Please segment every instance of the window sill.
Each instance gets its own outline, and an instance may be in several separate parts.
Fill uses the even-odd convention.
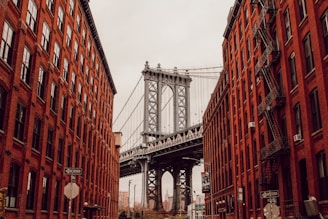
[[[316,69],[314,67],[311,71],[306,74],[305,79],[307,80],[313,76],[315,75],[315,73]]]

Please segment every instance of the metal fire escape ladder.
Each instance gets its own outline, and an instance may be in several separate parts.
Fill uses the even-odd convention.
[[[276,11],[274,0],[252,0],[251,3],[258,4],[261,8],[257,21],[256,21],[252,30],[253,36],[259,38],[264,43],[265,48],[255,67],[255,72],[256,76],[263,76],[267,85],[269,89],[269,93],[268,94],[263,101],[259,104],[258,109],[260,114],[265,113],[266,118],[274,139],[269,145],[261,149],[261,159],[264,160],[272,158],[279,152],[284,148],[284,144],[280,128],[274,114],[274,108],[272,103],[280,96],[278,84],[272,75],[270,69],[272,62],[271,56],[274,52],[278,50],[276,43],[272,38],[270,34],[270,24],[267,20],[273,21],[276,15],[275,11]],[[271,17],[267,17],[269,12]]]

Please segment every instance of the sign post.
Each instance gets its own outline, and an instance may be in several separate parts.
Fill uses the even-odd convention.
[[[64,188],[64,194],[69,200],[69,206],[68,219],[72,218],[71,217],[72,205],[72,199],[74,199],[79,193],[79,186],[75,183],[76,181],[76,175],[82,175],[82,168],[67,167],[64,169],[64,173],[70,175],[71,177],[71,182],[67,184]]]
[[[268,199],[269,203],[264,207],[264,215],[265,215],[267,219],[274,219],[278,217],[280,213],[278,206],[276,204],[276,198],[279,197],[279,191],[277,190],[265,190],[267,191],[262,191],[260,192],[261,198],[266,199]]]

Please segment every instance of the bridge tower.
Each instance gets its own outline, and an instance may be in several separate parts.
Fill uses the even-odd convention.
[[[143,146],[146,147],[147,143],[152,141],[165,135],[162,130],[162,100],[164,86],[168,86],[172,90],[173,96],[173,133],[190,127],[190,84],[192,80],[187,71],[184,75],[178,73],[176,67],[173,72],[166,71],[160,67],[160,63],[156,68],[150,68],[148,62],[146,62],[145,67],[142,73],[144,77],[145,86],[144,109],[144,129],[142,133],[143,139]],[[185,199],[184,211],[187,211],[187,205],[191,203],[190,196],[190,191],[186,192],[184,188],[191,186],[191,172],[192,166],[182,167],[181,163],[179,164],[173,164],[169,168],[157,164],[151,163],[151,157],[145,158],[138,160],[143,172],[143,177],[142,181],[143,186],[142,190],[142,206],[146,208],[149,206],[149,200],[154,200],[154,210],[159,211],[163,209],[162,200],[161,179],[166,170],[171,173],[174,180],[173,190],[174,188],[172,212],[176,213],[180,210],[181,212],[181,199]]]
[[[186,128],[190,126],[190,84],[192,80],[189,74],[183,75],[179,74],[176,68],[173,73],[165,71],[161,69],[160,64],[158,64],[157,68],[150,68],[148,62],[146,62],[145,67],[142,73],[144,75],[145,87],[144,110],[144,121],[143,142],[145,143],[150,141],[154,138],[157,138],[163,135],[161,128],[162,114],[161,110],[162,108],[162,104],[163,88],[165,85],[171,88],[173,95],[173,115],[174,113],[173,122],[173,132],[175,132]]]

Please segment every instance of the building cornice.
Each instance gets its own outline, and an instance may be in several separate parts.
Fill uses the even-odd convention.
[[[117,92],[113,79],[111,75],[110,69],[103,49],[98,33],[96,27],[90,8],[89,4],[89,0],[80,0],[80,2],[82,6],[91,32],[94,40],[102,62],[105,69],[106,74],[110,83],[113,94],[116,94]]]
[[[223,35],[225,39],[229,40],[228,39],[229,37],[232,29],[236,20],[237,16],[241,6],[241,3],[244,1],[242,0],[236,0],[233,7],[232,6],[229,12],[227,25]]]

